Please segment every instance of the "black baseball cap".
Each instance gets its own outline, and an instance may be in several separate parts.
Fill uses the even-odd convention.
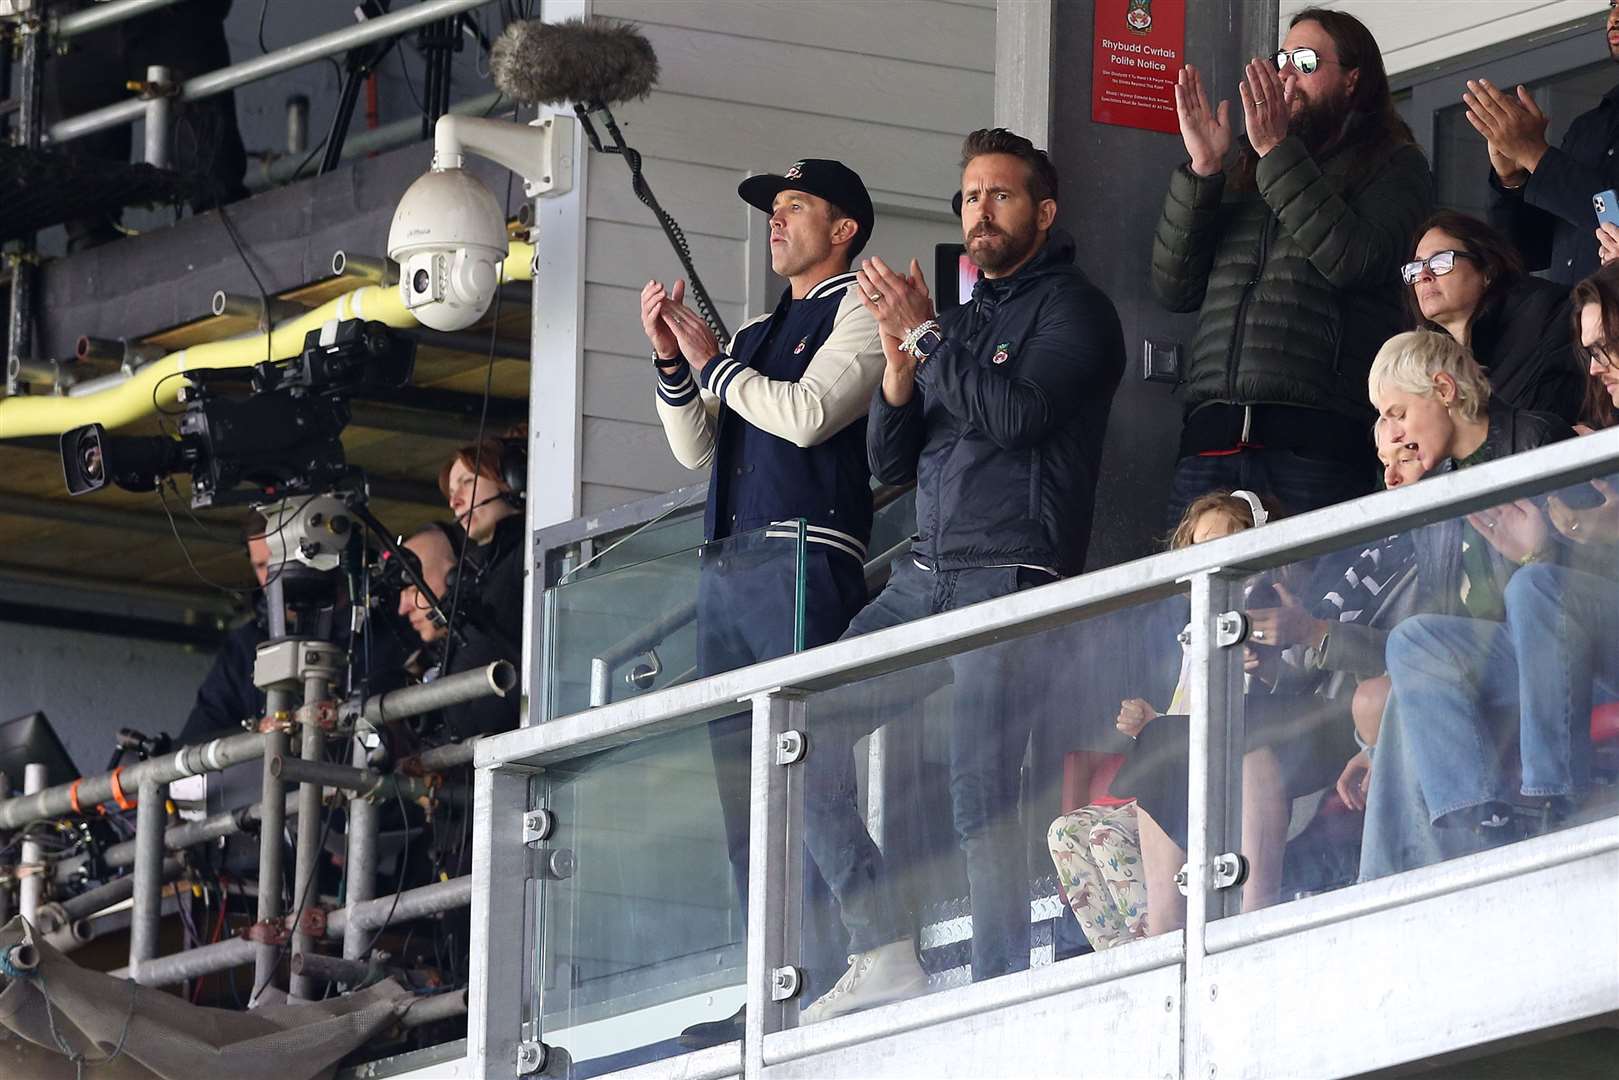
[[[859,175],[839,161],[823,159],[805,159],[796,162],[782,175],[767,174],[748,177],[739,184],[738,193],[746,203],[771,214],[773,199],[784,190],[798,190],[825,199],[856,222],[860,229],[849,247],[851,258],[865,247],[874,224],[874,211],[869,194]]]

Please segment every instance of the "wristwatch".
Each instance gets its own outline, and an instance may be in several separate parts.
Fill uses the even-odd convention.
[[[935,320],[929,319],[910,330],[900,345],[900,349],[916,358],[919,363],[925,361],[943,341],[942,329]]]

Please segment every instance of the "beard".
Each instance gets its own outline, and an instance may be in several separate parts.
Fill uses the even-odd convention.
[[[1320,150],[1335,138],[1342,130],[1348,103],[1346,94],[1316,101],[1305,100],[1299,112],[1290,118],[1288,133],[1299,138],[1312,153]]]
[[[1033,251],[1038,241],[1038,231],[1032,220],[1026,229],[1013,233],[985,224],[977,225],[967,239],[966,246],[969,257],[980,270],[988,274],[1002,273],[1018,265]]]

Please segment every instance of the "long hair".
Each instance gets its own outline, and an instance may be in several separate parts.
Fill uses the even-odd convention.
[[[1315,153],[1318,160],[1344,152],[1356,151],[1346,177],[1346,188],[1352,188],[1383,161],[1393,149],[1417,142],[1413,133],[1396,109],[1381,51],[1373,35],[1361,21],[1346,12],[1312,6],[1296,13],[1289,22],[1290,29],[1305,21],[1316,22],[1333,41],[1341,66],[1360,72],[1354,89],[1349,95],[1340,127]],[[1258,158],[1245,140],[1231,179],[1239,188],[1252,189]]]
[[[1584,366],[1588,374],[1585,397],[1578,420],[1589,427],[1600,430],[1614,425],[1617,419],[1611,397],[1599,379],[1589,376],[1591,353],[1583,346],[1581,320],[1583,308],[1594,304],[1599,309],[1604,340],[1619,343],[1619,263],[1608,263],[1576,284],[1571,295],[1572,342],[1574,355]]]
[[[1469,320],[1469,324],[1519,283],[1528,271],[1515,245],[1503,234],[1482,220],[1453,210],[1440,210],[1432,215],[1414,231],[1409,250],[1414,253],[1427,232],[1437,229],[1455,238],[1459,243],[1459,250],[1476,256],[1487,282],[1486,288]],[[1443,329],[1424,318],[1417,301],[1415,286],[1408,286],[1404,296],[1412,327],[1436,330]]]
[[[1251,504],[1245,499],[1227,490],[1217,490],[1197,497],[1187,507],[1167,542],[1169,550],[1177,550],[1191,546],[1198,521],[1208,512],[1221,512],[1243,530],[1255,527],[1255,517]],[[1270,495],[1262,493],[1258,495],[1261,505],[1272,520],[1282,516],[1282,510]]]

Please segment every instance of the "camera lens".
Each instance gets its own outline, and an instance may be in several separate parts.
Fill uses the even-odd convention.
[[[418,269],[413,276],[412,281],[414,291],[418,293],[424,293],[428,291],[430,283],[430,277],[429,272],[425,269]]]
[[[103,479],[103,463],[101,447],[93,432],[87,432],[80,440],[78,447],[78,457],[81,470],[86,480],[92,483],[100,483]]]

